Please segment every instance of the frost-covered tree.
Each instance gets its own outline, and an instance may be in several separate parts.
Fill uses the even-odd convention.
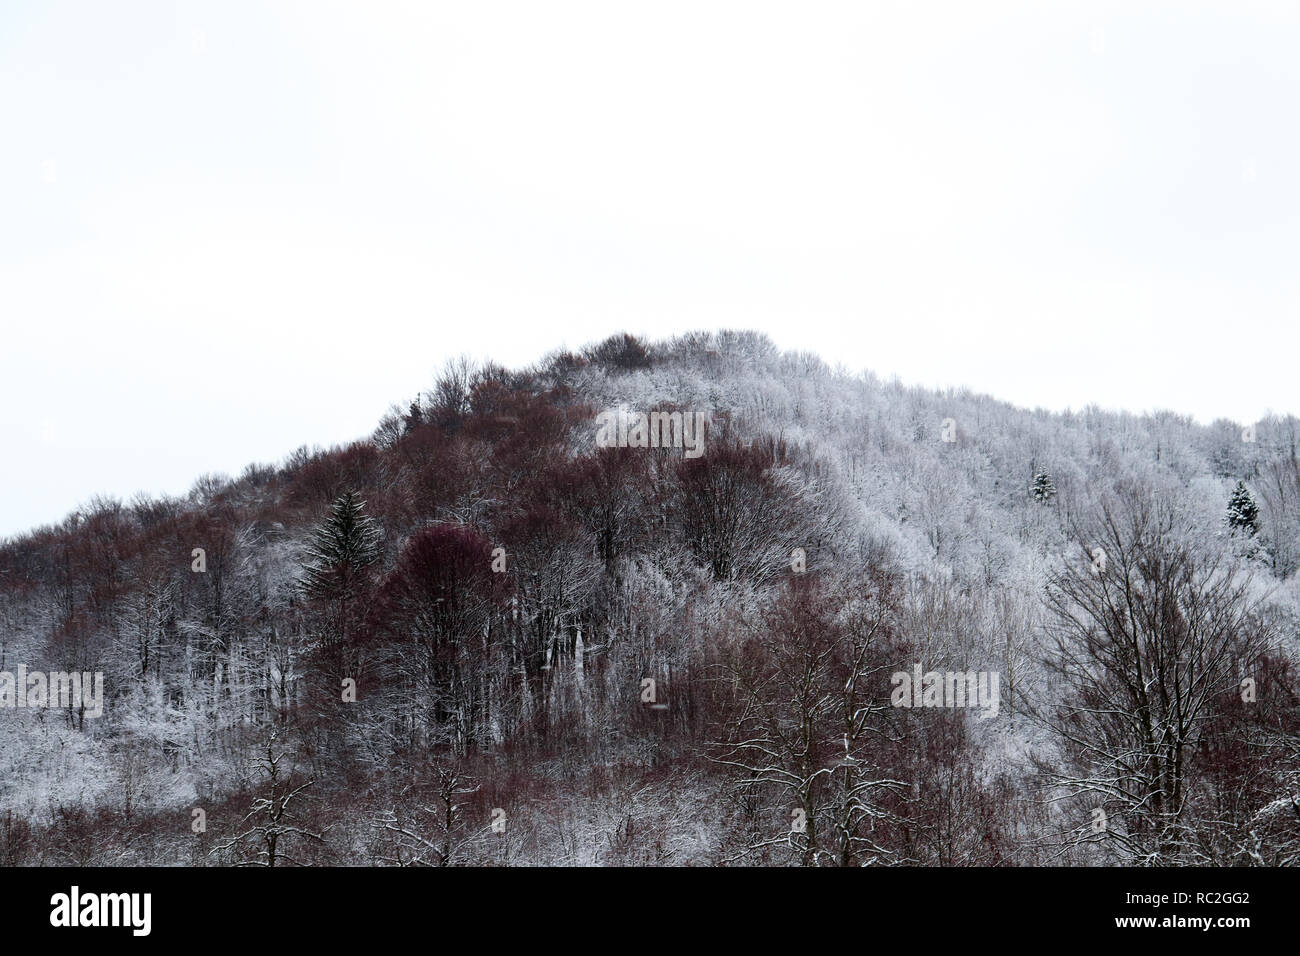
[[[476,833],[465,822],[467,798],[479,790],[479,781],[459,771],[454,765],[440,765],[436,769],[432,801],[418,801],[412,810],[400,804],[377,814],[371,826],[388,838],[380,844],[377,855],[382,862],[400,866],[431,866],[446,867],[462,863],[462,852],[466,844]]]
[[[295,800],[314,784],[314,779],[299,783],[282,765],[285,757],[295,755],[279,749],[276,733],[272,733],[265,744],[259,771],[265,775],[265,791],[254,799],[252,808],[241,822],[242,831],[212,852],[220,859],[228,853],[233,855],[235,866],[251,866],[304,865],[308,860],[290,854],[286,847],[292,845],[295,849],[323,843],[323,834],[300,825],[292,808]]]
[[[1256,489],[1260,496],[1261,512],[1261,530],[1266,529],[1275,576],[1285,580],[1300,564],[1300,457],[1288,456],[1269,463],[1262,473]]]

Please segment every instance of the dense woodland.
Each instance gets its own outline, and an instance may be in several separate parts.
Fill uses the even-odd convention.
[[[625,335],[515,371],[456,359],[363,440],[197,481],[185,498],[95,499],[64,520],[0,544],[0,670],[103,671],[108,703],[98,720],[72,709],[0,709],[0,863],[127,865],[916,865],[1161,864],[1286,865],[1300,861],[1300,419],[1199,425],[1181,415],[1027,411],[971,392],[933,392],[829,367],[815,355],[782,353],[760,334],[719,331],[650,344]],[[595,415],[612,407],[711,412],[704,455],[687,459],[679,448],[596,447]],[[987,720],[971,709],[892,707],[890,674],[915,668],[999,673],[1002,706]]]

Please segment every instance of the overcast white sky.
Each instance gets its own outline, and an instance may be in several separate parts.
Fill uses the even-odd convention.
[[[654,336],[717,326],[763,329],[779,344],[917,384],[972,387],[1024,405],[1156,408],[1249,421],[1269,410],[1297,412],[1300,4],[1282,3],[654,3],[45,3],[6,0],[0,8],[0,431],[0,535],[58,519],[95,493],[184,492],[196,476],[368,434],[388,405],[422,390],[446,357],[464,352],[514,365],[624,329]]]

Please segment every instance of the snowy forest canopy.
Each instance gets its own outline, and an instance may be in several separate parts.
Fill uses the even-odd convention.
[[[713,332],[650,343],[625,335],[518,370],[452,360],[425,393],[387,415],[370,438],[327,450],[300,448],[279,465],[250,465],[238,478],[204,475],[184,499],[95,500],[66,519],[0,545],[0,669],[104,674],[103,716],[68,707],[0,707],[0,864],[251,865],[682,864],[859,865],[1155,864],[1288,865],[1300,859],[1300,466],[1296,417],[1204,426],[1177,414],[1029,411],[965,391],[932,392],[828,367],[817,355],[784,353],[756,332]],[[602,448],[594,422],[608,410],[709,415],[702,453],[629,441]],[[953,705],[951,695],[900,707],[896,675],[992,675],[1001,700],[995,712]]]

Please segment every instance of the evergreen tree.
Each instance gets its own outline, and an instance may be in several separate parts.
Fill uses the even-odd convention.
[[[380,534],[372,519],[364,511],[364,501],[354,492],[349,491],[340,496],[332,505],[330,513],[317,529],[307,553],[308,563],[304,565],[304,590],[313,597],[333,599],[349,596],[365,577],[365,572],[380,556]]]
[[[357,493],[349,491],[340,496],[333,504],[329,514],[314,533],[303,570],[302,589],[310,597],[327,602],[332,606],[332,622],[326,629],[322,639],[324,648],[331,654],[346,646],[352,601],[369,583],[369,570],[380,557],[380,533],[374,522],[364,511],[364,502]]]
[[[1056,494],[1055,484],[1050,474],[1043,472],[1037,472],[1034,476],[1031,491],[1032,498],[1041,503],[1045,503],[1051,500]]]
[[[424,424],[424,411],[418,398],[411,401],[407,414],[403,418],[403,433],[408,434],[417,429],[420,425]]]
[[[1249,535],[1253,536],[1258,532],[1260,524],[1258,507],[1243,481],[1238,481],[1237,485],[1232,494],[1228,505],[1227,522],[1232,530],[1246,529]]]

